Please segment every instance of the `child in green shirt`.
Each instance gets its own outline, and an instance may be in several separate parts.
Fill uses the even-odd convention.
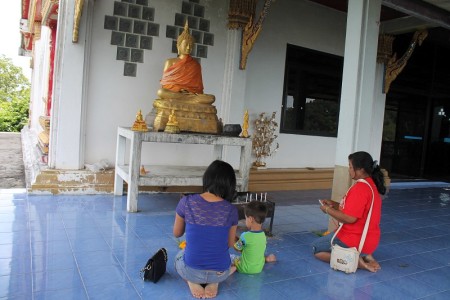
[[[246,226],[249,230],[241,234],[239,240],[234,245],[234,249],[242,253],[241,257],[236,258],[232,261],[231,274],[237,270],[239,273],[250,274],[256,274],[261,272],[264,266],[265,262],[275,262],[276,258],[274,254],[271,254],[265,257],[266,243],[266,237],[265,233],[262,229],[262,225],[268,212],[267,206],[262,202],[258,201],[252,201],[245,206],[244,210],[246,221]]]

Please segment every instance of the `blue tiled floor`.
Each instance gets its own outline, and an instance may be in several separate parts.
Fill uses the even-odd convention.
[[[174,271],[173,258],[178,250],[176,241],[171,234],[175,207],[179,198],[178,194],[141,194],[139,200],[139,213],[130,214],[125,211],[125,197],[115,197],[111,195],[91,196],[66,196],[28,195],[22,190],[0,190],[0,299],[191,299],[188,287]],[[376,274],[361,270],[354,274],[348,275],[331,270],[328,265],[314,259],[308,244],[316,237],[313,231],[323,231],[327,226],[327,216],[319,211],[317,198],[329,198],[330,190],[287,192],[273,192],[268,194],[277,203],[274,221],[273,236],[268,239],[268,251],[277,254],[278,262],[266,265],[264,271],[257,275],[234,274],[220,285],[218,299],[429,299],[450,299],[450,188],[449,184],[431,185],[394,184],[383,202],[381,243],[375,254],[383,269]],[[168,271],[157,284],[143,282],[139,276],[139,270],[150,256],[162,246],[169,250]]]

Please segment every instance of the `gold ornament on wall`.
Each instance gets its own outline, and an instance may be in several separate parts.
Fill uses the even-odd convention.
[[[79,38],[79,29],[82,12],[84,3],[84,0],[77,0],[75,1],[74,14],[73,31],[72,36],[72,41],[73,43],[77,43]]]
[[[408,48],[401,58],[397,59],[396,53],[393,54],[385,64],[385,72],[384,93],[388,94],[389,89],[391,84],[403,70],[412,54],[417,44],[420,46],[425,39],[428,35],[427,30],[421,30],[415,32]]]
[[[271,117],[266,116],[264,112],[259,114],[259,116],[254,122],[254,132],[252,140],[252,151],[257,159],[253,163],[253,167],[258,168],[265,168],[266,164],[265,159],[270,156],[274,154],[279,148],[279,144],[277,142],[275,147],[272,146],[278,136],[274,133],[277,131],[278,125],[275,119],[276,112],[272,113]]]
[[[380,34],[378,38],[377,60],[377,63],[382,63],[387,64],[387,63],[392,56],[393,50],[393,42],[395,38],[395,36],[386,34]]]
[[[268,13],[270,6],[274,0],[265,0],[264,5],[259,15],[258,19],[255,24],[253,21],[255,18],[257,0],[231,0],[230,3],[228,17],[228,29],[242,29],[241,50],[240,64],[239,68],[243,71],[246,67],[247,57],[251,51],[256,40],[261,30],[264,20]]]

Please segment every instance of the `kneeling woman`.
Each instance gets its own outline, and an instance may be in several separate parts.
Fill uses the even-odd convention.
[[[182,278],[187,282],[194,298],[214,298],[218,292],[218,284],[226,279],[230,273],[231,260],[228,249],[234,245],[238,220],[237,208],[230,203],[236,189],[236,177],[232,166],[225,162],[216,160],[208,167],[203,176],[203,193],[190,195],[183,197],[177,206],[173,233],[175,237],[179,237],[186,233],[186,248],[178,253],[175,263],[175,268]]]
[[[360,259],[358,267],[373,272],[379,271],[380,266],[372,255],[378,245],[380,238],[380,231],[381,207],[382,203],[380,194],[385,194],[386,190],[384,183],[384,177],[376,161],[373,160],[369,153],[361,151],[349,155],[349,175],[353,180],[364,179],[370,184],[370,187],[363,182],[356,182],[347,192],[340,204],[330,200],[323,200],[323,204],[320,209],[334,219],[343,224],[342,228],[333,242],[343,247],[353,247],[358,248],[362,235],[364,227],[372,201],[372,189],[374,192],[374,201],[372,213],[367,234]],[[334,234],[330,234],[320,238],[312,243],[313,251],[316,258],[326,262],[330,262],[331,252],[331,246],[330,241]]]

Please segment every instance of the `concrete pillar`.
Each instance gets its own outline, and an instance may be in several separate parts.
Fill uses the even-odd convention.
[[[348,174],[348,155],[356,151],[366,151],[372,154],[376,153],[378,158],[380,151],[383,122],[384,102],[378,103],[381,87],[376,87],[380,91],[375,91],[376,79],[376,60],[379,26],[379,19],[381,7],[381,0],[349,0],[348,9],[343,76],[338,133],[336,149],[335,167],[332,192],[332,199],[339,202],[345,194],[351,183],[351,179]]]
[[[93,11],[93,0],[85,0],[82,13],[79,30],[79,43],[72,43],[72,38],[75,0],[61,0],[59,4],[58,23],[56,38],[55,63],[53,82],[53,88],[54,94],[51,113],[49,167],[59,169],[84,169],[85,115],[85,106],[88,78],[90,47],[91,22]]]
[[[225,66],[223,82],[222,101],[218,113],[218,117],[222,119],[223,124],[242,124],[245,108],[246,70],[239,70],[241,41],[241,30],[227,30],[227,42]],[[236,147],[230,147],[226,146],[224,150],[222,158],[234,166],[239,165],[239,161],[231,160],[229,159],[241,157]]]

